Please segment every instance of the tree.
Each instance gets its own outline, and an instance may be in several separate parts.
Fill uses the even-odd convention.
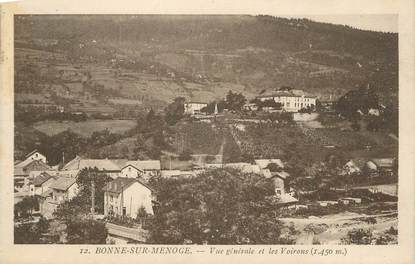
[[[170,125],[173,125],[177,123],[184,115],[184,108],[185,98],[183,97],[176,97],[173,102],[166,107],[165,112],[165,118],[166,122]]]
[[[70,244],[106,244],[106,239],[108,235],[108,232],[105,226],[105,223],[100,222],[90,219],[84,220],[72,221],[67,224],[67,242]]]
[[[229,91],[226,96],[226,106],[228,110],[240,111],[247,100],[246,99],[243,95],[242,93],[234,93],[231,91]]]
[[[281,223],[275,219],[275,200],[267,199],[273,195],[272,184],[258,175],[254,174],[244,174],[237,170],[227,169],[219,169],[206,172],[194,178],[182,179],[167,179],[159,178],[154,184],[158,190],[158,200],[161,205],[149,225],[150,235],[150,243],[167,244],[181,244],[185,243],[200,244],[206,243],[211,244],[266,244],[287,243],[291,242],[281,237]]]
[[[368,229],[367,230],[363,229],[353,229],[347,233],[346,237],[342,238],[341,240],[343,244],[352,244],[361,245],[366,244],[364,245],[370,244],[372,243],[372,239],[373,235],[372,236],[372,231]]]
[[[23,200],[15,204],[15,218],[21,217],[24,218],[30,218],[32,215],[33,210],[38,209],[39,207],[39,202],[36,196],[27,196],[29,197],[24,197]]]
[[[37,223],[29,223],[21,224],[17,226],[15,226],[14,231],[14,240],[15,244],[36,244],[45,243],[45,242],[42,238],[42,234],[46,233],[48,231],[49,227],[49,223],[45,218],[41,217]]]
[[[91,205],[92,189],[92,182],[94,183],[95,189],[95,211],[103,214],[104,198],[104,194],[103,189],[106,184],[112,180],[112,178],[106,174],[101,172],[96,168],[85,168],[81,170],[76,180],[80,190],[78,195],[80,199],[84,200],[88,207]]]

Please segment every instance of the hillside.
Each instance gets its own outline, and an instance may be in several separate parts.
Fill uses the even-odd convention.
[[[349,27],[315,22],[305,19],[289,19],[266,16],[160,16],[154,15],[132,16],[15,16],[16,93],[34,91],[45,94],[56,94],[60,98],[64,97],[74,109],[93,108],[105,101],[115,111],[120,111],[120,107],[161,107],[178,95],[194,100],[208,101],[223,97],[228,90],[244,93],[250,99],[265,89],[274,89],[284,84],[306,90],[324,99],[330,96],[337,98],[358,85],[372,82],[382,101],[390,100],[396,104],[398,92],[398,34],[363,31]]]

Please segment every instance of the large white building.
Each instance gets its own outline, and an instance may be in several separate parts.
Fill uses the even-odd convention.
[[[200,110],[208,105],[206,104],[208,103],[198,102],[188,102],[184,104],[185,114],[189,114],[192,115],[200,113]]]
[[[273,100],[277,103],[281,103],[282,109],[288,112],[297,112],[302,109],[310,107],[313,108],[316,106],[316,97],[314,96],[307,95],[301,90],[291,90],[280,90],[273,93],[262,95],[256,98],[262,102]]]
[[[146,184],[134,178],[119,177],[110,182],[103,188],[104,194],[104,215],[106,216],[110,215],[115,216],[126,216],[136,218],[139,213],[140,208],[144,208],[147,214],[153,215],[152,201],[153,203],[153,190]]]

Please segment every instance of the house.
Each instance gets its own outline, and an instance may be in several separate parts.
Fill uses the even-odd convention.
[[[103,188],[104,194],[104,216],[124,216],[136,218],[140,208],[144,208],[147,214],[153,215],[153,210],[152,206],[153,200],[153,190],[146,184],[135,178],[119,177],[110,182]]]
[[[121,172],[121,168],[126,164],[128,160],[124,159],[113,160],[107,159],[88,159],[77,156],[65,165],[62,169],[62,171],[72,171],[75,178],[78,172],[86,168],[97,168],[101,172],[106,174],[112,178],[119,177]]]
[[[185,109],[184,113],[192,115],[200,113],[202,109],[208,105],[207,103],[199,102],[188,102],[184,104],[184,109]]]
[[[121,172],[120,176],[123,177],[132,178],[141,177],[146,180],[154,176],[156,176],[160,175],[161,168],[161,164],[159,160],[138,160],[136,161],[129,161],[121,168]]]
[[[47,164],[47,158],[45,156],[35,149],[36,150],[34,150],[25,156],[25,160],[31,160],[31,161],[35,160],[39,160],[46,164]]]
[[[30,156],[28,160],[27,158],[26,160],[21,162],[14,166],[14,186],[18,191],[22,190],[25,186],[28,187],[24,184],[28,183],[27,179],[32,171],[43,171],[52,169],[47,165],[47,164],[42,161],[42,159],[38,160],[34,159],[32,160]]]
[[[314,108],[316,105],[316,97],[307,94],[301,90],[295,89],[280,89],[271,93],[260,95],[256,99],[262,102],[273,100],[277,103],[281,104],[282,109],[288,112],[297,112],[302,109],[307,108]]]
[[[58,203],[62,203],[62,202],[70,200],[76,196],[78,192],[78,186],[76,182],[76,178],[68,177],[58,177],[49,187],[52,192],[52,198],[53,202]]]
[[[137,168],[136,162],[128,162],[121,170],[120,178],[121,177],[132,178],[136,178],[142,176],[144,173],[143,169]]]
[[[366,160],[365,159],[355,158],[357,159],[352,159],[350,160],[343,166],[342,171],[342,175],[355,175],[360,174],[362,173],[364,169],[366,164]]]
[[[377,159],[372,159],[367,162],[366,165],[372,176],[392,176],[396,173],[397,167],[397,162],[395,158],[375,158]]]
[[[55,181],[55,177],[54,177],[46,172],[43,172],[35,177],[30,185],[30,193],[32,196],[35,195],[39,195],[39,196],[46,192],[54,181]]]

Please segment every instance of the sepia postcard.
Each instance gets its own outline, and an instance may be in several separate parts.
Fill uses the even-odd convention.
[[[4,174],[1,178],[0,263],[144,263],[158,261],[162,263],[210,263],[215,261],[273,263],[414,263],[415,166],[413,130],[415,70],[414,5],[411,1],[312,1],[225,1],[211,2],[178,0],[167,3],[122,1],[98,5],[92,1],[57,2],[51,1],[26,1],[1,5],[0,106],[1,124],[0,165]]]

